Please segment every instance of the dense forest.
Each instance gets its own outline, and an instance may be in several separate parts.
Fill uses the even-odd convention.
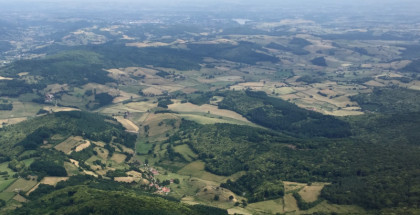
[[[225,97],[222,102],[219,103],[219,108],[232,110],[241,114],[251,121],[255,123],[277,131],[287,132],[293,135],[311,137],[327,137],[331,138],[340,137],[345,137],[350,135],[350,129],[348,123],[336,118],[332,116],[323,115],[319,113],[301,108],[291,103],[278,98],[269,97],[266,93],[262,92],[244,91],[246,92],[228,92],[219,94]]]

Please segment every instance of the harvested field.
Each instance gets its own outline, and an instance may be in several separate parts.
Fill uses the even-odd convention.
[[[75,148],[75,152],[79,152],[87,148],[91,145],[90,141],[86,140],[84,141],[86,142],[80,145]]]
[[[131,171],[126,172],[127,175],[135,178],[142,178],[142,174],[139,172],[133,170]]]
[[[112,160],[119,164],[124,162],[125,158],[126,160],[126,155],[118,153],[114,153],[112,157],[111,156],[111,160]]]
[[[35,180],[28,180],[21,178],[17,180],[6,189],[5,192],[17,192],[21,191],[26,192],[33,188],[38,182]]]
[[[129,177],[116,177],[115,176],[114,181],[119,182],[129,183],[138,182],[142,179],[141,178]]]
[[[93,144],[100,147],[104,147],[105,145],[106,144],[102,142],[92,141]]]
[[[65,181],[69,179],[69,177],[44,177],[41,181],[40,183],[42,184],[46,184],[54,186],[56,186],[58,182]]]
[[[299,209],[297,205],[297,201],[296,200],[291,193],[290,194],[286,194],[284,197],[284,211],[287,212],[295,212],[299,211]]]
[[[91,171],[83,170],[83,173],[87,175],[92,175],[90,176],[98,177],[98,175]]]
[[[0,80],[13,80],[13,78],[9,78],[0,76]]]
[[[307,185],[303,183],[291,182],[287,181],[283,181],[285,190],[285,193],[289,193],[289,192],[298,190],[306,186]]]
[[[137,133],[139,131],[139,127],[136,125],[131,121],[120,116],[116,116],[118,117],[114,117],[115,119],[125,127],[126,131],[134,133]]]
[[[59,144],[54,147],[56,150],[61,151],[68,155],[72,153],[75,148],[76,150],[76,147],[82,144],[84,144],[87,142],[83,138],[78,136],[76,137],[71,136],[63,142]]]
[[[79,167],[79,161],[73,160],[75,159],[70,159],[70,162],[76,166],[77,167]]]
[[[6,125],[10,125],[17,124],[19,123],[27,120],[27,117],[23,117],[19,118],[15,118],[5,119],[0,119],[0,128],[4,127],[3,126],[3,122]]]
[[[22,196],[18,194],[14,197],[13,196],[13,200],[23,203],[27,202],[28,200]]]
[[[151,47],[156,47],[167,46],[171,44],[159,42],[137,42],[135,43],[126,43],[126,46],[136,47],[140,48]]]
[[[59,112],[74,111],[80,111],[80,109],[65,107],[48,106],[47,106],[43,107],[43,110],[55,112]]]
[[[178,112],[183,113],[209,113],[215,115],[222,116],[250,123],[246,118],[239,114],[235,112],[229,110],[219,109],[217,106],[213,105],[205,104],[200,106],[192,104],[193,103],[181,103],[177,100],[175,103],[168,106],[168,109]]]
[[[321,193],[321,190],[324,188],[325,184],[321,183],[315,183],[310,186],[306,186],[301,190],[299,192],[300,195],[304,201],[309,202],[313,202],[317,200]]]

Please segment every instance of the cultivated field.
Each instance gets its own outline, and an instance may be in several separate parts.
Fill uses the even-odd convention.
[[[78,149],[81,150],[82,150],[90,145],[90,142],[85,140],[81,137],[72,137],[74,136],[70,137],[63,142],[59,144],[54,147],[56,150],[61,151],[68,155],[72,153],[78,146],[83,145]]]

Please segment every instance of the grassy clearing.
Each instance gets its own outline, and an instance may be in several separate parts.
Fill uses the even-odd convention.
[[[13,198],[16,194],[17,193],[11,192],[4,192],[0,193],[0,199],[1,199],[7,202],[8,201]]]
[[[181,154],[188,162],[190,162],[199,157],[198,156],[198,155],[192,151],[188,145],[184,144],[185,145],[181,145],[174,147],[175,152],[177,152]]]
[[[78,168],[75,165],[68,162],[64,162],[64,167],[69,176],[77,175],[79,172]]]
[[[138,142],[136,146],[136,151],[140,154],[148,154],[149,150],[152,150],[153,146],[151,143],[147,143],[140,141],[142,142]]]
[[[204,170],[205,164],[204,162],[200,161],[194,161],[183,168],[176,173],[187,176],[196,177],[204,180],[216,182],[224,182],[226,179],[226,177],[216,175],[208,172]]]
[[[28,159],[21,161],[24,162],[25,166],[28,167],[35,161],[35,158],[32,158]]]
[[[10,174],[14,172],[14,171],[9,168],[8,169],[9,162],[3,162],[5,163],[1,163],[0,166],[0,171],[2,172],[6,171]]]
[[[6,180],[0,180],[0,191],[2,191],[9,187],[12,183],[16,181],[16,179],[14,178]]]
[[[265,201],[249,204],[246,209],[251,211],[254,213],[265,213],[272,214],[279,213],[283,213],[283,209],[284,207],[282,198],[278,198],[280,199],[277,199]]]
[[[329,213],[346,214],[364,214],[368,213],[362,208],[357,206],[351,205],[342,205],[330,204],[326,201],[324,201],[319,204],[313,208],[310,209],[306,211],[301,211],[301,214],[311,214],[315,212],[321,212],[329,214]]]

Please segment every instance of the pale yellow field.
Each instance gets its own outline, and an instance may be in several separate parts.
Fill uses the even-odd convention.
[[[69,179],[69,177],[44,177],[41,181],[40,183],[42,184],[46,184],[54,186],[57,185],[58,182],[65,181]]]
[[[296,199],[293,197],[291,193],[290,194],[286,194],[284,197],[284,211],[287,212],[291,212],[300,210],[298,208]]]
[[[135,178],[142,178],[142,174],[139,172],[133,170],[131,171],[126,172],[127,175]]]
[[[118,117],[113,117],[125,127],[126,131],[136,133],[139,131],[139,127],[131,121],[120,116],[116,116]]]
[[[43,110],[55,112],[59,112],[74,111],[80,111],[80,109],[74,108],[65,107],[51,106],[45,106],[44,105]]]
[[[85,143],[79,145],[75,148],[75,152],[79,152],[87,148],[91,145],[91,142],[87,140],[85,140]]]
[[[118,182],[122,182],[127,183],[137,182],[141,180],[140,178],[128,177],[116,177],[115,176],[114,181]]]
[[[239,114],[230,110],[218,109],[218,107],[214,105],[205,104],[200,106],[189,103],[181,103],[177,101],[175,101],[175,103],[168,106],[168,109],[178,112],[183,113],[189,113],[193,112],[202,113],[209,113],[215,115],[226,117],[245,122],[250,123],[246,118]]]
[[[310,186],[306,186],[301,190],[298,192],[304,201],[309,202],[313,202],[317,200],[321,193],[321,190],[324,188],[325,184],[321,183],[315,183]]]
[[[70,137],[61,143],[55,146],[54,148],[59,151],[61,151],[68,155],[72,153],[73,149],[74,149],[78,146],[82,144],[84,144],[87,142],[81,137],[74,137],[72,136]]]
[[[252,123],[248,123],[243,121],[235,120],[227,118],[223,118],[221,119],[217,117],[205,116],[201,115],[189,114],[179,114],[180,117],[186,119],[186,120],[190,120],[196,122],[200,124],[207,124],[226,123],[230,124],[247,125],[249,126],[260,127]]]
[[[22,117],[18,118],[14,118],[4,119],[0,119],[0,128],[4,127],[3,126],[3,122],[6,125],[10,125],[17,124],[19,123],[27,120],[27,117]]]
[[[171,45],[167,43],[157,42],[143,42],[145,43],[139,42],[135,42],[137,43],[126,43],[126,46],[136,47],[140,48],[151,47],[155,47],[166,46]]]
[[[111,156],[111,160],[112,160],[119,164],[123,162],[124,162],[124,161],[126,157],[126,155],[118,153],[114,153],[112,157]]]
[[[9,78],[0,76],[0,80],[13,80],[13,78]]]
[[[75,165],[77,167],[79,167],[79,161],[77,161],[73,159],[69,159],[71,163]]]
[[[306,186],[306,184],[302,183],[295,182],[283,181],[285,190],[285,193],[289,193],[288,192],[297,190],[302,188]]]

